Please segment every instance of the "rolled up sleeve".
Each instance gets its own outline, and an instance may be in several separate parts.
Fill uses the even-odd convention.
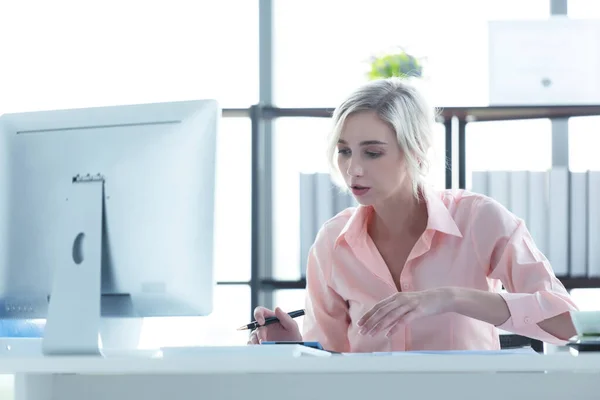
[[[344,300],[330,285],[331,266],[333,261],[331,255],[332,245],[329,241],[325,226],[319,233],[309,253],[306,274],[306,295],[305,306],[306,312],[303,324],[303,338],[307,341],[318,341],[327,350],[341,352],[349,352],[348,329],[350,321],[347,304]]]
[[[531,235],[523,222],[498,203],[490,199],[481,201],[479,212],[479,236],[476,240],[480,258],[489,260],[489,278],[500,280],[508,293],[500,293],[507,305],[510,312],[510,318],[497,328],[554,344],[564,344],[565,341],[550,334],[539,327],[538,323],[578,308],[563,285],[555,275],[549,261],[536,246]],[[487,252],[488,257],[484,258],[483,252]]]

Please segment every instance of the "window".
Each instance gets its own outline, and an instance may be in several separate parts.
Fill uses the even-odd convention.
[[[429,159],[431,164],[427,179],[428,184],[439,190],[444,189],[446,184],[445,182],[445,178],[447,163],[445,151],[446,142],[445,139],[445,130],[444,125],[440,123],[436,123],[434,127],[432,148],[430,150]]]
[[[250,119],[224,118],[221,123],[221,130],[218,138],[217,149],[217,170],[216,174],[214,258],[216,281],[250,281],[251,245],[251,126]]]
[[[568,0],[568,10],[567,10],[569,18],[581,18],[585,19],[596,18],[600,18],[600,3],[596,0]]]
[[[0,375],[0,400],[11,400],[15,398],[14,391],[14,375]]]
[[[596,171],[600,170],[600,162],[597,157],[597,149],[600,142],[598,135],[600,132],[600,117],[577,117],[569,119],[569,167],[572,172],[584,172],[590,170]],[[600,311],[600,289],[595,288],[591,289],[575,289],[571,291],[571,295],[576,303],[582,311]]]
[[[250,298],[250,289],[248,285],[218,285],[215,290],[214,311],[209,317],[190,317],[148,318],[144,320],[140,343],[140,347],[149,349],[170,346],[200,346],[243,345],[247,342],[249,335],[248,331],[236,331],[238,327],[249,322]]]
[[[476,171],[498,170],[505,171],[527,170],[534,171],[546,171],[552,167],[552,152],[551,121],[547,119],[537,119],[535,120],[526,120],[491,122],[477,122],[467,124],[466,133],[467,140],[466,145],[467,189],[471,187],[471,172]]]
[[[600,170],[600,160],[597,156],[597,150],[600,144],[600,117],[575,117],[569,119],[569,165],[572,172],[583,172],[589,170]]]
[[[379,0],[355,2],[306,0],[301,3],[280,1],[274,3],[274,83],[276,105],[288,107],[334,107],[348,91],[364,81],[368,62],[371,56],[400,46],[417,56],[426,57],[424,73],[426,77],[424,84],[437,106],[479,105],[488,103],[487,60],[487,21],[495,19],[518,19],[545,18],[549,16],[549,0],[533,0],[525,2],[517,0],[494,0],[490,1],[464,0],[443,1],[433,0],[412,1],[406,0],[395,1]]]
[[[600,289],[596,288],[591,289],[573,289],[570,293],[573,300],[577,305],[581,311],[600,311]]]
[[[217,98],[224,107],[246,107],[258,101],[258,1],[226,0],[207,4],[201,2],[144,4],[142,9],[135,3],[91,4],[58,2],[36,4],[35,13],[25,2],[2,2],[0,9],[0,40],[4,62],[0,63],[0,112],[79,107],[206,98]]]
[[[273,272],[276,279],[289,280],[295,280],[300,278],[300,189],[300,173],[325,173],[329,172],[325,149],[326,136],[330,126],[330,120],[319,118],[282,118],[275,121],[274,128],[273,175],[273,212],[274,216],[273,233]]]

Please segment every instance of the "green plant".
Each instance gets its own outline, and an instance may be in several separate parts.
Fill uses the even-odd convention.
[[[368,74],[369,79],[373,80],[377,79],[393,77],[400,77],[404,78],[409,77],[422,77],[423,71],[422,61],[402,50],[394,53],[373,57],[370,63],[370,70]]]

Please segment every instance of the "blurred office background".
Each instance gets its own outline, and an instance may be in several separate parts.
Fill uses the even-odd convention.
[[[250,320],[252,307],[258,304],[294,309],[303,307],[303,262],[313,227],[345,199],[336,199],[326,210],[307,207],[313,198],[324,195],[316,182],[328,173],[322,142],[330,126],[327,114],[350,89],[365,81],[370,57],[400,46],[425,59],[422,86],[435,106],[446,110],[437,126],[433,168],[429,179],[437,187],[473,187],[475,180],[509,202],[510,171],[549,173],[567,168],[572,173],[599,170],[600,92],[596,93],[598,107],[526,108],[532,104],[518,104],[498,117],[490,106],[489,21],[548,20],[553,14],[600,19],[600,2],[593,0],[372,0],[368,1],[316,0],[244,0],[144,2],[140,1],[20,1],[0,0],[0,113],[206,98],[217,98],[225,110],[218,146],[215,268],[218,282],[214,314],[205,318],[150,319],[145,322],[141,346],[170,345],[233,345],[246,343],[247,334],[234,329]],[[589,256],[580,257],[583,264],[572,266],[569,219],[560,226],[566,252],[559,273],[582,309],[600,309],[600,276],[593,275],[600,267],[588,265]],[[486,171],[503,173],[505,192],[497,192],[499,187]],[[543,191],[556,190],[546,178],[542,178]],[[547,244],[557,239],[550,232],[540,240]],[[540,198],[540,208],[551,209],[547,198]],[[577,76],[579,66],[576,62],[567,73]],[[451,170],[443,168],[446,157],[451,159]],[[600,47],[599,42],[585,42],[589,48]],[[570,211],[570,199],[559,206]],[[570,183],[570,173],[557,178]],[[539,46],[553,46],[541,37]],[[526,57],[513,60],[526,66]],[[481,118],[470,117],[475,109]],[[265,168],[256,168],[259,159]]]

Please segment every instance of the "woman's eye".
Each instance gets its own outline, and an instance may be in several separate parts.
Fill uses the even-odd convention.
[[[344,155],[348,155],[350,154],[350,150],[348,149],[338,149],[338,153]]]
[[[381,154],[381,153],[372,152],[368,152],[368,150],[366,153],[368,157],[372,158],[376,158],[382,155]]]

